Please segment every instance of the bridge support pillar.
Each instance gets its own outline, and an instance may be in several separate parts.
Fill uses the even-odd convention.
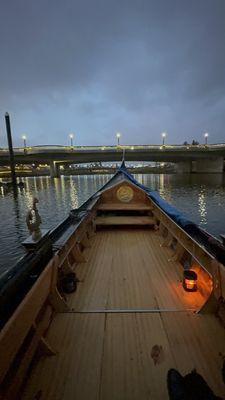
[[[195,168],[193,172],[200,173],[223,173],[224,163],[223,157],[214,158],[210,158],[210,157],[206,159],[197,159],[195,162]]]
[[[192,162],[190,161],[181,161],[183,162],[178,162],[176,165],[176,172],[179,173],[191,173],[192,171]]]
[[[55,178],[59,178],[60,176],[59,167],[59,163],[58,165],[55,161],[51,161],[49,165],[50,167],[50,177]]]

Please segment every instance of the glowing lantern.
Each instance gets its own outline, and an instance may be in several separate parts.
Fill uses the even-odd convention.
[[[197,275],[195,271],[191,270],[185,270],[183,276],[183,286],[186,292],[187,291],[192,292],[197,291]]]

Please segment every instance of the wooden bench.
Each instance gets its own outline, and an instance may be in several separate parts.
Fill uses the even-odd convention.
[[[96,226],[101,225],[155,225],[155,219],[151,217],[147,216],[104,216],[100,217],[97,217],[95,221]]]
[[[126,211],[124,210],[141,211],[151,211],[153,206],[141,203],[140,204],[136,203],[102,203],[104,204],[99,204],[98,209],[98,210],[102,210],[113,211],[121,210]]]

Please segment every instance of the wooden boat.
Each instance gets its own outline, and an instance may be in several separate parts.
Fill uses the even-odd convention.
[[[44,245],[36,252],[30,253],[17,265],[12,274],[3,277],[0,283],[0,304],[2,308],[2,328],[0,334],[0,368],[1,398],[6,400],[21,399],[61,400],[80,399],[168,399],[167,384],[167,371],[174,367],[183,375],[195,368],[218,396],[225,397],[225,387],[222,376],[222,369],[225,353],[225,313],[224,302],[225,292],[224,247],[214,238],[186,219],[157,195],[135,181],[123,164],[112,179],[78,209],[72,211],[66,220],[52,231]],[[184,266],[197,274],[197,291],[188,291],[183,280]],[[78,279],[77,290],[70,294],[63,293],[63,279],[75,273]]]

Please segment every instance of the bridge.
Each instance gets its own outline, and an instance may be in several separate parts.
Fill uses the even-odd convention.
[[[73,164],[95,162],[104,162],[121,161],[123,150],[125,151],[127,161],[148,161],[169,162],[176,163],[177,172],[197,172],[210,173],[223,172],[224,168],[225,150],[225,144],[218,144],[202,145],[129,145],[107,146],[34,146],[30,147],[14,148],[14,158],[16,164],[32,164],[36,163],[43,164],[48,164],[50,167],[50,173],[52,177],[59,177],[59,165],[70,163]],[[9,165],[9,153],[8,149],[0,148],[0,166],[5,166]]]

